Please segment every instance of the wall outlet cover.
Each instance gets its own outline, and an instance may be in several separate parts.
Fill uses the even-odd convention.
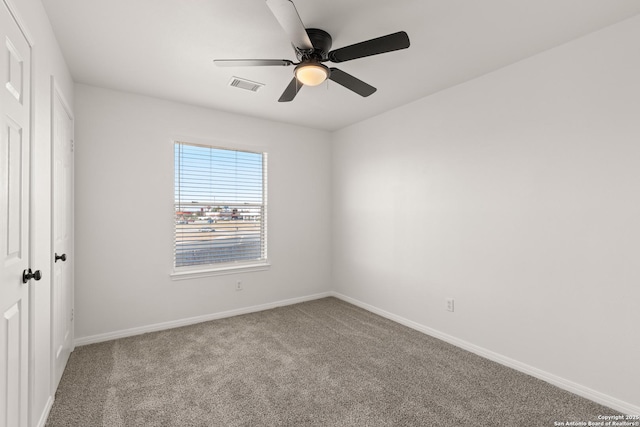
[[[452,298],[446,298],[446,310],[452,312],[454,312],[454,299]]]

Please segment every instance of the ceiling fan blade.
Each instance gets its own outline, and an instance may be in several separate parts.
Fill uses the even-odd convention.
[[[285,31],[295,47],[301,50],[308,50],[313,49],[313,46],[300,17],[292,1],[288,0],[266,0],[267,5],[282,27]]]
[[[277,102],[289,102],[293,100],[303,85],[303,84],[294,77],[289,84]]]
[[[377,89],[349,74],[336,68],[330,68],[331,72],[329,79],[362,96],[366,97],[374,93]]]
[[[343,62],[363,57],[375,55],[408,48],[410,44],[409,38],[406,32],[402,31],[376,38],[341,48],[331,51],[328,55],[329,60],[335,63]]]
[[[221,59],[212,61],[218,66],[225,67],[248,66],[288,66],[294,64],[292,61],[284,59],[279,60],[275,59]]]

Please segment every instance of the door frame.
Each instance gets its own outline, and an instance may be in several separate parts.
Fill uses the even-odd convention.
[[[50,251],[51,256],[55,253],[54,227],[55,211],[55,207],[53,198],[55,181],[55,136],[54,132],[55,110],[55,104],[57,99],[71,121],[71,157],[70,170],[72,186],[69,190],[70,203],[72,207],[75,206],[74,199],[74,179],[75,171],[74,164],[75,118],[69,104],[64,96],[62,91],[55,80],[55,76],[51,76],[51,105],[50,112],[51,116],[50,120],[51,167],[50,192],[51,196],[50,219],[50,242],[51,246]],[[55,397],[56,387],[55,344],[54,340],[55,332],[54,305],[55,301],[53,293],[53,273],[51,278],[50,307],[50,377],[51,395]],[[68,258],[70,273],[70,279],[71,305],[72,313],[75,313],[74,306],[75,297],[74,260],[74,246],[75,241],[74,236],[74,209],[71,209],[70,216],[71,229],[69,230],[70,236],[70,247],[68,251]],[[71,353],[75,347],[74,341],[75,327],[74,314],[72,318],[71,329]],[[54,272],[54,263],[53,256],[50,259],[50,271]]]

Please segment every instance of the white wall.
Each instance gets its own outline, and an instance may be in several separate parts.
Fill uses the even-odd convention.
[[[41,271],[42,279],[38,282],[30,282],[30,318],[31,352],[30,356],[31,374],[30,382],[32,391],[30,416],[32,425],[43,422],[52,402],[53,394],[51,379],[51,329],[50,324],[51,268],[53,254],[51,252],[51,112],[51,77],[54,77],[61,92],[73,109],[73,82],[52,30],[48,19],[40,0],[9,1],[24,24],[33,44],[32,51],[32,153],[31,254],[31,267]]]
[[[330,134],[323,132],[83,85],[76,85],[75,216],[76,247],[75,296],[76,318],[76,340],[84,341],[99,340],[101,336],[161,323],[233,310],[326,292],[330,289]],[[206,140],[228,147],[252,148],[268,152],[268,244],[271,269],[266,271],[175,281],[171,281],[173,240],[173,137],[189,136],[196,142]],[[243,280],[244,291],[235,291],[236,280]]]
[[[616,25],[466,83],[336,132],[333,143],[333,279],[336,291],[361,302],[548,373],[619,405],[640,409],[640,334],[640,188],[640,16]],[[455,297],[455,313],[445,312],[445,297]]]

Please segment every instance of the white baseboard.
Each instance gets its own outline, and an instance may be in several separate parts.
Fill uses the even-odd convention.
[[[51,409],[54,401],[53,396],[49,396],[49,397],[44,408],[39,420],[36,425],[38,427],[44,427],[48,418]]]
[[[198,323],[252,313],[304,302],[324,298],[332,295],[329,291],[312,295],[284,300],[232,310],[188,318],[148,325],[84,337],[76,338],[73,343],[75,347],[118,339],[137,335],[180,327]]]
[[[544,381],[565,390],[628,415],[640,415],[640,407],[605,394],[563,378],[494,352],[420,324],[342,294],[330,291],[330,295],[410,328],[442,340],[451,344],[498,363],[529,375]]]

